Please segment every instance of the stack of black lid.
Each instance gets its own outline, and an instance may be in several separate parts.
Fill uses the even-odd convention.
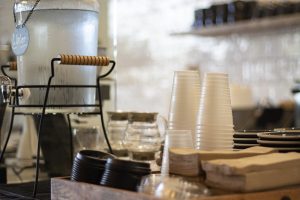
[[[94,184],[98,184],[102,177],[105,167],[107,157],[108,158],[113,158],[114,156],[105,152],[89,150],[83,150],[78,153],[77,154],[74,160],[72,169],[71,180],[74,181],[90,183]]]
[[[75,181],[101,185],[111,187],[133,191],[136,191],[139,184],[143,176],[151,174],[150,164],[148,163],[117,159],[112,155],[105,152],[89,150],[81,150],[76,156],[74,160],[72,169],[71,178],[72,181]]]
[[[100,182],[100,185],[112,187],[122,189],[134,191],[136,191],[142,177],[151,173],[150,165],[149,163],[137,162],[127,160],[113,159],[109,158],[106,163],[104,172],[102,178]]]

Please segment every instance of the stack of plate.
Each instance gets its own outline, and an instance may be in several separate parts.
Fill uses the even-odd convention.
[[[262,131],[252,130],[254,131],[245,130],[243,131],[236,131],[233,136],[234,145],[234,149],[238,150],[243,149],[244,149],[251,147],[260,145],[257,142],[258,136],[256,135]]]
[[[259,139],[257,141],[261,146],[270,147],[277,149],[280,152],[300,152],[300,131],[298,130],[284,130],[286,131],[275,132],[271,132],[259,133],[258,135]]]

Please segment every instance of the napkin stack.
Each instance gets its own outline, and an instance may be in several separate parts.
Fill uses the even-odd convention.
[[[233,191],[238,192],[248,192],[257,191],[298,184],[300,184],[300,153],[290,152],[292,153],[274,153],[236,159],[221,159],[206,161],[202,161],[202,165],[203,169],[206,173],[206,184],[210,186]]]
[[[173,174],[181,175],[186,176],[197,176],[205,174],[203,170],[200,162],[205,161],[219,159],[235,159],[240,158],[260,155],[272,153],[277,152],[274,148],[263,147],[257,146],[258,147],[253,147],[243,150],[238,151],[228,150],[197,150],[193,149],[173,148],[169,149],[169,172]]]

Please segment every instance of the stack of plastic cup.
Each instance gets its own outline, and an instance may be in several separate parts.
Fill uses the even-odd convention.
[[[165,142],[163,152],[163,156],[161,170],[161,174],[164,176],[168,176],[169,174],[169,149],[172,148],[190,148],[194,149],[194,142],[192,138],[192,135],[190,130],[167,130],[165,137]]]
[[[194,139],[195,133],[195,126],[197,119],[198,107],[199,107],[201,91],[201,86],[199,71],[186,70],[188,71],[175,71],[173,81],[172,93],[169,112],[168,121],[168,129],[181,130],[191,130]]]
[[[205,74],[201,92],[201,98],[199,106],[197,122],[195,130],[196,134],[196,143],[195,145],[197,149],[209,150],[222,149],[232,149],[233,143],[233,136],[234,130],[231,104],[230,95],[229,83],[227,74],[219,73],[208,73]]]

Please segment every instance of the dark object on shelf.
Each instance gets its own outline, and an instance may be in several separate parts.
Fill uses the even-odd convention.
[[[286,2],[282,3],[278,3],[274,5],[277,5],[274,7],[276,7],[275,11],[275,15],[280,15],[291,14],[295,12],[294,9],[294,3]]]
[[[105,170],[103,174],[102,178],[100,182],[100,185],[111,187],[128,190],[132,191],[136,191],[137,187],[140,182],[142,177],[151,173],[150,165],[147,163],[130,161],[124,160],[114,159],[108,158],[105,166]]]
[[[232,3],[228,3],[227,6],[227,22],[230,23],[234,23],[235,21],[235,14],[236,10],[235,5],[232,1]]]
[[[234,8],[235,6],[234,12],[235,10],[234,15],[234,20],[235,22],[247,19],[246,16],[246,2],[242,1],[236,1],[234,2],[233,3]]]
[[[211,26],[215,24],[215,14],[212,7],[210,7],[206,9],[203,9],[204,17],[204,26]]]
[[[293,12],[295,13],[299,13],[300,11],[300,2],[295,2],[293,5]]]
[[[240,21],[244,20],[248,20],[252,19],[252,17],[257,5],[257,2],[255,1],[233,1],[235,2],[228,3],[227,6],[227,19],[229,23],[237,22]]]
[[[263,18],[268,17],[276,16],[276,7],[271,3],[267,3],[269,4],[265,4],[261,5],[259,3],[258,6],[257,6],[253,15],[253,19],[259,18]]]
[[[216,4],[218,5],[213,5],[212,8],[214,12],[215,19],[215,23],[216,25],[223,24],[227,23],[227,5],[225,4]]]
[[[247,1],[245,7],[244,14],[244,18],[245,20],[249,20],[253,19],[253,16],[255,11],[257,7],[257,2],[255,1]]]
[[[84,182],[94,184],[98,184],[103,174],[105,167],[107,157],[108,158],[114,158],[114,156],[105,152],[89,150],[81,150],[75,157],[72,169],[71,180],[73,181]]]
[[[194,11],[194,19],[193,28],[200,28],[204,26],[204,13],[203,9],[198,9]]]
[[[258,19],[283,15],[298,13],[300,12],[300,2],[281,1],[283,2],[263,1],[254,1],[236,0],[238,1],[233,1],[226,4],[214,4],[207,8],[203,9],[197,9],[194,13],[194,19],[193,28],[198,28],[229,23],[233,23],[246,20]]]

